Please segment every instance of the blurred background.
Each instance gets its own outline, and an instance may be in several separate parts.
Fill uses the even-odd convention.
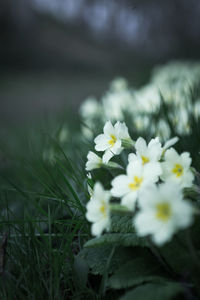
[[[1,0],[0,9],[0,123],[1,129],[8,127],[24,126],[41,120],[47,115],[53,116],[69,109],[77,111],[81,102],[90,95],[101,96],[108,86],[110,80],[117,76],[125,76],[132,86],[140,86],[148,80],[152,67],[174,59],[197,60],[200,56],[200,0],[173,0],[169,1],[133,0],[19,0]]]

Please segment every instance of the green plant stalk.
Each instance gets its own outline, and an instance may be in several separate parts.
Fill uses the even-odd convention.
[[[193,263],[192,268],[192,274],[191,274],[195,284],[195,287],[200,297],[200,261],[193,243],[190,232],[190,229],[187,229],[186,234],[186,241],[189,252],[190,252]]]

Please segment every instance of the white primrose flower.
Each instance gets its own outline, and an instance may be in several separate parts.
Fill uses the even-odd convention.
[[[142,131],[147,130],[148,127],[149,129],[150,123],[150,119],[148,115],[136,114],[138,115],[133,115],[133,123],[134,125],[137,129]],[[135,106],[134,109],[135,111]]]
[[[164,159],[165,160],[161,165],[163,173],[162,172],[161,178],[164,182],[168,180],[173,181],[181,186],[182,188],[187,187],[191,187],[194,179],[194,176],[190,169],[191,163],[191,158],[189,153],[185,152],[180,155],[178,154],[174,148],[170,148],[165,152]]]
[[[182,229],[187,227],[192,223],[193,208],[191,204],[183,199],[181,188],[180,186],[174,183],[167,182],[159,185],[158,187],[155,185],[148,187],[141,192],[139,196],[139,204],[140,210],[137,214],[133,222],[134,225],[139,236],[145,236],[151,234],[153,240],[157,245],[161,245],[166,242],[170,240],[172,236],[178,229]]]
[[[171,132],[170,128],[168,124],[164,119],[160,119],[155,125],[154,123],[154,130],[155,134],[159,136],[162,140],[168,139],[170,137],[171,133]]]
[[[115,178],[114,179],[111,183],[112,185],[111,194],[115,197],[122,197],[121,201],[121,205],[125,206],[130,210],[134,209],[136,201],[138,197],[139,192],[148,185],[152,184],[158,180],[158,176],[160,173],[160,166],[155,164],[153,169],[151,165],[152,164],[147,164],[143,165],[141,160],[136,160],[134,161],[129,163],[127,167],[127,174],[125,175],[120,175]]]
[[[87,160],[88,159],[86,163],[86,170],[89,171],[93,170],[94,169],[100,168],[102,164],[102,159],[97,155],[93,152],[91,151],[90,150],[87,156]]]
[[[136,142],[135,144],[136,154],[133,153],[129,154],[129,162],[133,161],[137,159],[141,159],[143,165],[149,163],[158,163],[159,159],[160,160],[162,153],[163,150],[162,149],[161,144],[158,137],[154,139],[151,139],[151,140],[147,146],[147,144],[145,140],[141,137],[139,137]],[[162,174],[161,173],[161,169],[160,168],[160,172],[158,175]]]
[[[81,132],[84,137],[89,140],[92,140],[94,137],[93,131],[91,127],[87,127],[90,125],[88,123],[88,126],[82,125],[81,128]]]
[[[99,102],[93,97],[88,97],[83,103],[80,108],[80,113],[82,117],[83,118],[87,120],[88,119],[90,119],[100,115],[101,111],[101,108]]]
[[[136,92],[135,91],[135,96],[137,105],[137,109],[141,112],[151,113],[156,111],[159,109],[160,103],[160,96],[159,91],[157,87],[151,84],[148,84]]]
[[[194,103],[193,108],[193,112],[196,119],[198,119],[200,115],[200,99],[196,99],[198,100]]]
[[[103,163],[107,164],[110,159],[115,155],[119,155],[123,149],[122,144],[122,140],[125,139],[130,139],[127,126],[125,124],[118,121],[113,127],[112,123],[109,121],[107,121],[103,129],[104,133],[97,136],[94,141],[96,145],[95,146],[95,150],[98,151],[105,151],[105,152],[102,158],[103,162]]]
[[[102,101],[104,113],[107,119],[116,120],[123,120],[124,118],[124,114],[125,110],[130,112],[130,107],[132,106],[133,102],[133,96],[131,91],[127,89],[122,89],[120,90],[113,90],[109,91],[103,96]]]
[[[128,85],[128,83],[126,79],[121,77],[118,77],[116,78],[112,81],[110,85],[110,89],[114,91],[119,91],[127,89]]]
[[[92,234],[95,236],[100,236],[102,233],[104,229],[109,230],[110,222],[110,210],[109,205],[110,193],[109,191],[105,191],[102,185],[98,182],[96,183],[95,183],[92,196],[90,200],[87,204],[86,207],[87,211],[86,216],[87,220],[93,223],[91,229]]]

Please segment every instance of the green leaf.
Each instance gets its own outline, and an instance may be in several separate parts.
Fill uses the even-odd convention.
[[[161,255],[163,256],[165,260],[168,264],[176,273],[180,273],[181,274],[186,272],[192,268],[193,264],[191,258],[191,254],[188,250],[187,246],[185,242],[186,238],[186,234],[185,232],[181,232],[177,235],[176,235],[170,243],[166,243],[160,250]]]
[[[87,249],[83,249],[79,254],[79,256],[85,260],[90,268],[92,273],[95,274],[103,274],[107,259],[108,258],[111,251],[111,247],[102,247],[104,248]]]
[[[117,215],[113,215],[111,219],[111,227],[110,231],[112,232],[121,233],[128,233],[135,232],[134,228],[133,227],[133,217],[129,215],[121,216]]]
[[[131,246],[135,246],[148,247],[149,245],[148,241],[147,240],[143,238],[139,238],[135,233],[109,233],[101,236],[88,241],[84,246],[87,247],[95,247],[107,245],[116,245]]]
[[[113,246],[107,247],[109,246],[105,247],[89,248],[84,248],[79,254],[79,256],[85,260],[90,268],[92,273],[95,274],[103,274],[106,266],[107,260],[112,250]],[[131,248],[117,247],[111,260],[109,268],[108,273],[112,273],[122,265],[133,258],[133,249]]]
[[[127,263],[123,265],[110,277],[109,281],[109,285],[111,288],[118,289],[132,287],[130,286],[141,284],[145,282],[160,281],[166,280],[165,279],[165,277],[161,277],[162,273],[162,270],[160,266],[154,258],[150,255],[146,255],[143,257],[139,257],[127,262]]]
[[[182,286],[178,283],[172,282],[168,282],[166,283],[160,283],[158,284],[154,283],[150,283],[137,287],[134,289],[128,292],[122,297],[121,296],[120,300],[142,300],[146,299],[151,300],[170,300],[177,295],[184,292],[184,290]]]

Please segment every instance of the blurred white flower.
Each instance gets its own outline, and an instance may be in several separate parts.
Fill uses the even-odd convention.
[[[98,101],[93,97],[88,97],[83,103],[80,108],[80,114],[83,118],[87,120],[88,119],[96,117],[94,116],[99,116],[99,115],[101,112],[101,107]]]
[[[105,151],[105,152],[102,158],[103,162],[103,163],[107,164],[110,159],[115,155],[119,155],[123,149],[122,144],[122,140],[125,139],[130,139],[127,126],[126,127],[125,123],[118,122],[113,126],[111,122],[107,121],[103,129],[104,133],[97,136],[94,141],[96,145],[95,146],[95,150],[98,151]]]
[[[91,229],[92,234],[95,236],[100,236],[105,229],[109,231],[110,221],[110,210],[109,205],[110,193],[109,191],[105,191],[103,187],[100,183],[97,182],[94,186],[93,192],[92,196],[90,200],[87,204],[86,207],[87,211],[86,216],[87,220],[93,223]]]
[[[197,118],[199,118],[200,116],[200,99],[198,99],[195,103],[193,108],[194,112],[194,116]]]
[[[183,188],[184,187],[191,187],[194,179],[194,176],[190,169],[191,163],[192,161],[189,153],[185,152],[180,155],[178,154],[174,148],[169,148],[165,153],[164,157],[164,161],[161,165],[163,172],[161,176],[162,181],[166,181],[168,180],[173,181],[178,184]]]
[[[81,127],[81,132],[84,137],[89,140],[92,140],[94,137],[93,131],[88,127],[83,125]]]
[[[184,106],[185,107],[178,107],[178,110],[175,108],[174,114],[172,118],[173,123],[178,133],[178,134],[183,135],[187,133],[188,134],[189,134],[191,130],[190,126],[189,113],[188,109]],[[178,111],[178,113],[176,112]]]
[[[135,206],[136,201],[138,197],[138,193],[144,188],[148,185],[156,182],[160,173],[160,165],[155,165],[153,169],[151,165],[152,164],[147,164],[143,165],[141,160],[136,160],[134,161],[129,163],[127,167],[127,175],[120,175],[115,178],[114,179],[111,183],[112,185],[111,194],[115,197],[122,197],[121,204],[132,210]]]
[[[69,128],[68,130],[67,126],[65,126],[60,130],[58,138],[59,140],[59,142],[64,143],[68,140],[69,136]]]
[[[112,81],[110,85],[110,89],[114,91],[119,91],[127,89],[128,85],[128,83],[126,79],[121,77],[118,77],[116,78]]]
[[[139,204],[140,210],[136,216],[133,222],[137,232],[139,236],[145,236],[151,234],[153,240],[157,245],[161,245],[166,242],[170,240],[173,234],[179,229],[186,228],[192,223],[193,208],[191,204],[183,199],[182,192],[180,186],[173,183],[168,182],[160,185],[158,187],[155,185],[148,187],[141,192],[139,196]]]
[[[147,130],[147,128],[149,128],[150,123],[150,119],[148,115],[139,114],[135,115],[134,114],[133,112],[134,118],[133,116],[133,121],[134,125],[137,129],[142,131],[143,130]]]
[[[135,95],[137,104],[136,106],[138,111],[143,112],[151,113],[157,111],[160,105],[160,96],[159,91],[156,87],[155,85],[149,84],[140,89],[139,91],[135,92]]]
[[[102,164],[102,159],[97,155],[93,152],[91,151],[90,150],[87,156],[87,160],[88,159],[86,163],[86,170],[89,171],[93,170],[94,169],[100,168]]]
[[[127,89],[122,89],[120,90],[108,91],[104,96],[102,99],[103,107],[104,112],[107,119],[110,119],[115,121],[118,120],[122,120],[126,117],[124,117],[124,112],[130,112],[130,108],[132,107],[134,99],[131,91]]]
[[[145,140],[141,137],[139,137],[136,142],[135,144],[136,154],[133,153],[129,154],[129,162],[133,161],[137,159],[141,159],[143,165],[149,163],[155,163],[159,164],[156,168],[160,168],[160,175],[162,171],[161,170],[160,165],[158,162],[160,160],[162,153],[163,150],[162,149],[161,144],[158,137],[151,140],[147,146],[147,144]]]
[[[171,132],[169,125],[164,119],[161,119],[155,124],[154,129],[155,134],[159,136],[162,140],[166,140],[170,138]]]

